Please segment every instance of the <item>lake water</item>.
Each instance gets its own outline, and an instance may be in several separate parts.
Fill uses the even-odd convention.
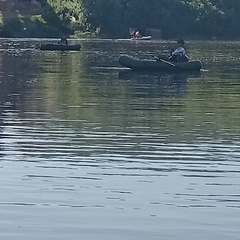
[[[204,70],[199,73],[181,74],[134,73],[120,66],[117,60],[122,53],[143,57],[150,57],[167,48],[167,42],[153,41],[137,43],[125,40],[69,40],[70,44],[77,42],[83,46],[81,52],[47,52],[34,49],[41,40],[25,39],[0,39],[0,239],[9,240],[35,240],[50,239],[63,240],[68,239],[103,240],[193,240],[238,240],[240,233],[240,60],[240,42],[187,42],[187,50],[190,57],[201,59],[204,63]]]

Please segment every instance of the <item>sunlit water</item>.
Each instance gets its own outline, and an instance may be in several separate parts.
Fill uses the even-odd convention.
[[[0,239],[9,240],[34,239],[135,240],[156,239],[174,240],[239,239],[240,231],[240,89],[239,42],[188,42],[188,52],[191,57],[201,59],[204,63],[204,71],[199,73],[183,74],[135,73],[120,66],[117,60],[121,53],[150,58],[167,47],[167,42],[152,41],[137,43],[125,40],[79,40],[82,46],[82,52],[42,52],[34,48],[40,40],[2,40],[0,51],[0,220]]]

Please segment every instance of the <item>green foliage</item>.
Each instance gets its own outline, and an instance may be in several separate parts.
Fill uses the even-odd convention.
[[[225,1],[221,0],[150,0],[81,0],[82,11],[84,9],[85,22],[83,25],[89,30],[93,31],[100,30],[100,33],[115,36],[128,34],[127,29],[132,28],[140,29],[144,33],[146,29],[153,28],[160,29],[166,38],[172,37],[183,36],[214,37],[226,37],[226,30],[230,37],[237,33],[237,27],[238,25],[233,22],[239,23],[238,16],[240,9],[240,1],[236,0]],[[229,29],[226,28],[230,25]],[[232,16],[234,20],[231,19]]]
[[[23,17],[19,16],[18,18],[9,19],[5,20],[2,26],[2,28],[1,35],[5,37],[58,37],[62,35],[62,32],[69,32],[69,30],[68,30],[62,26],[60,21],[59,20],[57,25],[56,22],[52,21],[50,20],[54,18],[48,16],[50,15],[46,14],[43,16],[38,15],[29,17]]]
[[[59,17],[64,24],[66,26],[71,29],[75,30],[83,30],[87,27],[86,26],[85,9],[82,6],[82,1],[80,0],[48,0],[48,4],[53,8],[55,12]]]
[[[34,25],[44,34],[57,35],[61,32],[78,33],[90,32],[101,36],[116,37],[129,37],[129,28],[139,29],[144,34],[150,29],[157,29],[161,30],[163,38],[189,37],[206,38],[223,38],[227,39],[240,37],[239,25],[240,25],[240,0],[139,0],[41,0],[46,9],[45,13],[40,18],[32,19],[15,19],[14,22],[8,22],[9,30],[6,26],[6,22],[2,22],[2,31],[11,35],[11,32],[18,31],[28,32],[28,35],[37,34],[37,29],[34,29]]]

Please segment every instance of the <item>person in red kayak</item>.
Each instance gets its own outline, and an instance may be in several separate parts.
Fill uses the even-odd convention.
[[[140,31],[136,31],[134,34],[135,39],[136,38],[140,38],[141,36]]]

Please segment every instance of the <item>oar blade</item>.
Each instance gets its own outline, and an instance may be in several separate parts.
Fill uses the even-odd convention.
[[[129,28],[129,34],[132,35],[134,34],[136,30],[133,28]]]

